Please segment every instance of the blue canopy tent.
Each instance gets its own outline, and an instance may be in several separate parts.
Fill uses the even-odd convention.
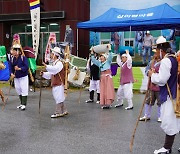
[[[126,10],[114,8],[109,9],[109,10],[102,15],[94,19],[85,22],[81,22],[77,24],[77,28],[84,29],[91,31],[98,32],[107,32],[128,31],[137,31],[142,30],[140,31],[149,30],[172,29],[176,28],[180,28],[180,12],[178,12],[171,7],[167,4],[166,3],[161,5],[145,9],[137,10]]]

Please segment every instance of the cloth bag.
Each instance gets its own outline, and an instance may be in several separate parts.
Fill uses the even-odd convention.
[[[83,82],[85,78],[86,74],[85,72],[81,72],[81,70],[78,74],[78,78],[75,78],[75,77],[77,74],[77,70],[74,68],[73,67],[70,71],[69,75],[68,76],[68,82],[69,82],[76,86],[82,86]]]

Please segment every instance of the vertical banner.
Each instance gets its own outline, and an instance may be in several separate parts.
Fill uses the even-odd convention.
[[[40,0],[28,0],[30,5],[31,20],[32,28],[32,37],[33,45],[33,49],[35,52],[35,59],[37,59],[39,44],[40,28]]]
[[[50,62],[50,49],[54,47],[51,46],[54,45],[56,42],[56,34],[52,32],[51,31],[47,44],[45,54],[45,62]]]

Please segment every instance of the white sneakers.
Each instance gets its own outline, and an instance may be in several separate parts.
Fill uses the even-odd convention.
[[[124,105],[122,104],[119,104],[115,105],[115,108],[122,107]]]
[[[94,101],[90,99],[89,99],[84,102],[88,103],[93,103]]]
[[[162,121],[159,117],[157,121],[158,122],[160,122],[161,124]]]
[[[19,105],[18,107],[17,105],[17,109],[21,109],[21,106],[23,105]]]
[[[69,114],[66,110],[64,113],[60,114],[61,113],[56,113],[51,115],[51,118],[55,118],[62,117]]]
[[[100,101],[96,101],[97,104],[100,104]]]
[[[132,107],[126,107],[125,110],[132,110],[133,109],[133,105]]]
[[[21,104],[22,105],[17,106],[17,109],[25,110],[26,106]]]
[[[167,154],[171,153],[171,149],[169,149],[169,150],[164,148],[163,146],[161,149],[157,150],[154,151],[154,154],[161,154],[164,153],[162,154]]]
[[[56,118],[65,116],[63,115],[65,114],[56,113],[52,115],[51,114],[51,118]]]
[[[150,117],[148,117],[144,116],[140,118],[139,121],[146,121],[150,120]]]

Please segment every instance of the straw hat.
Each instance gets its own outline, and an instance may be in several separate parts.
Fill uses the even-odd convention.
[[[21,48],[21,45],[19,44],[14,44],[13,46],[13,50],[14,48],[19,49]]]
[[[154,52],[156,52],[156,49],[151,50]]]

